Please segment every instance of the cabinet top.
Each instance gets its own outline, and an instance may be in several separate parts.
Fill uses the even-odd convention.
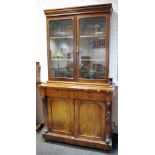
[[[109,4],[92,5],[82,6],[76,7],[72,7],[57,9],[50,9],[44,10],[44,12],[46,16],[47,17],[60,16],[67,15],[65,14],[70,15],[81,14],[81,13],[85,14],[90,13],[88,14],[93,13],[104,13],[111,14],[112,10],[112,3],[107,3]]]
[[[49,87],[47,88],[63,89],[78,90],[91,91],[104,92],[102,91],[113,92],[115,89],[115,87],[111,85],[99,85],[85,84],[73,82],[72,83],[62,82],[46,82],[48,83],[43,83],[40,85],[38,86],[44,88],[45,88]]]

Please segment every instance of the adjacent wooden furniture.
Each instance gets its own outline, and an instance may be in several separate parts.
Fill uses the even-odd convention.
[[[44,139],[95,148],[106,150],[111,150],[112,141],[111,140],[111,117],[112,97],[114,88],[109,81],[109,40],[110,16],[112,9],[112,4],[105,4],[103,5],[98,5],[63,9],[45,10],[46,20],[47,18],[47,39],[48,71],[48,82],[39,85],[41,97],[42,95],[44,119],[46,127],[43,135]]]

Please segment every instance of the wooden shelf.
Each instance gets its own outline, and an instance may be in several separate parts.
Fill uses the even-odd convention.
[[[94,50],[99,49],[105,49],[106,51],[106,47],[96,48],[89,48],[85,49],[80,47],[79,52],[81,51],[90,52],[90,50],[94,52]],[[95,50],[95,52],[96,52],[96,51]]]
[[[59,60],[60,61],[64,60],[62,61],[73,61],[73,59],[60,59],[52,58],[51,61],[54,61],[52,60],[57,61]]]
[[[105,61],[102,59],[81,59],[81,61]]]
[[[101,38],[105,39],[105,35],[99,35],[101,36],[98,35],[87,35],[85,36],[80,36],[80,38],[100,38],[103,37]]]
[[[57,36],[53,37],[50,37],[50,39],[73,39],[73,36],[61,36],[55,37]]]

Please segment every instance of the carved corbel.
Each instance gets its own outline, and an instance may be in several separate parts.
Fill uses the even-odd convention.
[[[112,104],[110,101],[107,101],[106,103],[109,108]]]
[[[48,97],[44,96],[42,98],[41,96],[42,103],[43,113],[44,119],[44,123],[45,127],[43,132],[46,133],[49,131],[47,125],[47,118],[46,120],[48,112],[47,103],[47,98]]]
[[[111,137],[109,133],[107,132],[105,136],[105,140],[106,144],[110,144],[111,142]]]
[[[109,123],[107,124],[111,123],[111,113],[112,112],[108,111],[106,113],[106,123]]]
[[[48,116],[47,115],[47,97],[45,96],[43,97],[41,97],[42,101],[43,113],[44,117]]]

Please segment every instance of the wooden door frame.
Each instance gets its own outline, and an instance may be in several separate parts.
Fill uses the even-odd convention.
[[[105,13],[100,13],[96,14],[88,14],[90,15],[86,14],[82,15],[81,13],[81,15],[77,15],[77,46],[76,44],[78,52],[76,52],[77,54],[77,80],[78,82],[87,83],[101,83],[108,84],[109,80],[108,77],[109,79],[109,44],[110,28],[110,15]],[[79,64],[79,45],[80,41],[79,43],[80,38],[79,40],[80,34],[80,19],[87,18],[93,18],[96,17],[105,17],[106,19],[106,59],[105,57],[106,63],[106,79],[104,80],[100,80],[96,79],[98,80],[92,79],[93,80],[87,79],[89,80],[81,79],[79,77],[79,68],[78,70]]]
[[[76,66],[75,66],[76,64],[74,62],[76,62],[76,57],[75,53],[76,47],[76,33],[75,35],[76,29],[76,23],[75,16],[69,16],[65,15],[67,16],[53,17],[46,18],[46,22],[47,36],[47,57],[48,73],[48,80],[51,81],[70,81],[74,82],[76,78]],[[55,77],[51,77],[50,74],[51,73],[50,68],[51,68],[50,65],[50,61],[49,57],[50,57],[49,53],[50,49],[50,41],[49,26],[49,22],[51,21],[66,20],[64,19],[68,20],[66,19],[71,19],[73,23],[73,61],[74,67],[73,75],[73,79],[71,78]]]

